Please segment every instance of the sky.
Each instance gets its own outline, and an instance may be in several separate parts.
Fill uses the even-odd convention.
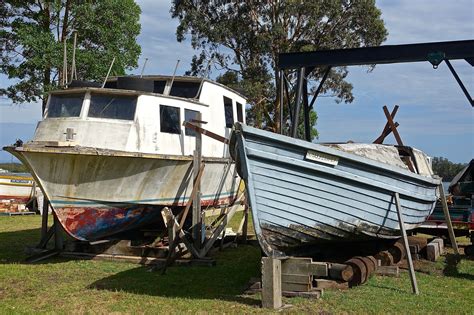
[[[371,142],[380,135],[386,120],[381,106],[386,105],[391,109],[396,105],[400,106],[395,120],[401,125],[397,128],[404,143],[422,150],[431,156],[441,156],[457,163],[465,163],[474,158],[474,111],[444,63],[435,70],[429,62],[404,64],[378,65],[370,74],[365,67],[350,67],[348,79],[353,85],[354,102],[350,104],[337,104],[333,97],[320,97],[314,105],[318,115],[317,128],[320,135],[318,141],[325,142],[353,141],[360,142]],[[389,33],[386,44],[397,44],[474,39],[474,0],[445,1],[441,0],[385,0],[376,2]],[[148,57],[145,74],[172,74],[178,58],[180,62],[177,74],[182,74],[190,68],[190,61],[195,52],[188,41],[181,43],[176,42],[175,32],[178,21],[171,19],[169,1],[138,0],[142,10],[141,19],[142,30],[137,42],[142,46],[142,54],[139,60],[141,66]],[[41,106],[37,104],[12,105],[8,99],[0,98],[0,146],[12,144],[17,139],[30,140],[33,136],[36,125],[41,118]],[[463,60],[451,62],[472,96],[474,95],[474,68]],[[0,152],[0,162],[14,161],[7,152]],[[0,86],[7,86],[12,82],[0,74]],[[385,143],[395,143],[393,136],[388,136]],[[139,68],[129,72],[133,74],[141,73]],[[212,79],[219,73],[211,73]]]

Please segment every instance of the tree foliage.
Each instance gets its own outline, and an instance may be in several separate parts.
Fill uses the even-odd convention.
[[[15,82],[10,86],[0,89],[0,95],[7,95],[14,103],[30,102],[40,100],[44,93],[58,86],[62,74],[64,42],[67,42],[67,53],[70,66],[73,47],[73,32],[77,31],[76,67],[78,79],[86,80],[103,79],[113,58],[116,57],[112,73],[116,75],[124,74],[126,69],[136,68],[141,50],[135,39],[140,32],[139,16],[141,11],[138,5],[132,0],[84,0],[80,1],[68,0],[5,0],[0,7],[0,72],[6,75]]]
[[[440,157],[434,157],[432,161],[432,168],[434,173],[441,177],[442,177],[443,181],[451,181],[455,176],[457,174],[466,166],[466,164],[460,163],[454,163],[450,161],[446,158]]]
[[[278,113],[280,104],[277,96],[278,81],[277,66],[278,53],[380,45],[386,38],[387,33],[379,10],[375,4],[375,0],[363,0],[359,1],[343,0],[339,1],[325,0],[304,1],[294,0],[253,1],[249,0],[241,1],[233,0],[225,1],[203,0],[174,0],[171,11],[172,16],[180,21],[176,33],[178,41],[182,41],[190,34],[192,47],[200,53],[192,58],[190,74],[198,75],[205,73],[213,63],[219,68],[236,74],[239,88],[245,92],[251,106],[249,121],[259,128],[279,129]],[[352,102],[354,98],[351,84],[345,80],[348,72],[345,67],[333,68],[322,91],[336,96],[336,101]],[[322,70],[316,70],[308,79],[316,81],[322,77]]]

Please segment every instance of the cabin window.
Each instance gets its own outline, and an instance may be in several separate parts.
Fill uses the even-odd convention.
[[[229,98],[224,96],[224,101],[225,119],[226,127],[228,128],[232,128],[234,121],[233,111],[232,104],[232,100]]]
[[[154,82],[154,88],[153,92],[156,93],[163,94],[166,85],[166,81],[164,80],[157,80],[155,81]]]
[[[101,118],[106,118],[128,120],[133,120],[135,115],[137,96],[114,95],[106,94],[91,94],[90,105],[88,117]]]
[[[84,97],[84,94],[77,94],[73,95],[69,94],[67,95],[63,95],[57,94],[59,95],[51,95],[48,110],[48,117],[79,117],[81,110]]]
[[[197,111],[186,109],[185,110],[185,121],[192,122],[193,119],[198,119],[198,116],[199,112]],[[188,136],[196,136],[196,131],[192,129],[189,128],[185,128],[185,135]]]
[[[171,88],[170,95],[173,96],[181,97],[186,98],[193,98],[197,97],[197,95],[201,83],[199,82],[186,82],[174,81],[172,86]]]
[[[180,119],[180,108],[170,106],[160,105],[160,131],[166,133],[181,134]]]
[[[241,103],[236,102],[237,112],[237,116],[238,122],[244,123],[243,118],[243,108]]]

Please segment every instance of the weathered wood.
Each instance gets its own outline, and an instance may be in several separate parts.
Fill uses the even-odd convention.
[[[281,278],[282,276],[282,283],[286,283],[303,284],[310,285],[311,283],[311,276],[307,275],[295,274],[286,274],[282,273]]]
[[[353,276],[349,282],[350,287],[355,286],[365,283],[366,279],[367,270],[365,265],[362,260],[356,257],[354,257],[345,262],[352,267],[354,272]]]
[[[305,292],[309,292],[311,289],[311,285],[309,284],[296,283],[292,283],[282,282],[281,286],[283,292],[284,291]]]
[[[307,292],[302,292],[286,291],[282,291],[282,295],[289,298],[294,297],[300,297],[304,298],[317,299],[321,297],[323,293],[323,291],[322,290],[318,290],[312,289],[311,291]]]
[[[285,274],[297,274],[312,275],[320,277],[328,277],[328,268],[326,263],[316,262],[310,262],[313,260],[310,258],[306,258],[300,259],[290,258],[282,261],[282,272]]]
[[[427,260],[432,261],[436,261],[439,257],[440,256],[439,249],[439,245],[436,243],[431,243],[427,245],[426,252],[427,256]]]
[[[136,256],[117,255],[107,254],[98,254],[78,252],[63,252],[58,255],[63,257],[94,260],[117,261],[123,262],[134,263],[144,265],[150,265],[159,267],[164,265],[166,262],[165,258],[146,257]],[[185,265],[200,266],[216,266],[216,261],[212,259],[177,259],[173,262],[177,265],[181,266]]]
[[[388,122],[386,122],[386,123],[383,130],[381,134],[377,139],[372,142],[375,144],[382,144],[384,140],[392,131]],[[398,105],[395,105],[394,109],[393,109],[391,114],[392,120],[394,119],[399,107]],[[400,125],[397,123],[395,123],[395,127],[397,127]]]
[[[329,265],[328,263],[328,269],[329,277],[332,279],[342,280],[347,282],[348,281],[353,277],[354,272],[352,266],[345,264],[330,263]]]
[[[60,223],[58,218],[54,214],[54,237],[55,249],[60,251],[64,249],[64,244],[63,240],[62,227]]]
[[[396,242],[393,246],[388,249],[389,253],[391,254],[393,259],[393,263],[398,264],[401,260],[405,258],[406,255],[405,250],[402,243],[398,242]]]
[[[197,191],[194,196],[192,206],[192,230],[193,234],[194,244],[196,248],[201,248],[202,236],[201,232],[202,226],[201,200],[201,193],[200,188],[201,186],[199,172],[200,174],[200,167],[202,159],[201,152],[202,154],[201,141],[201,134],[198,133],[195,138],[196,143],[194,152],[193,163],[193,179],[196,186]],[[198,116],[199,120],[201,115],[199,112]]]
[[[418,254],[420,252],[420,248],[419,245],[409,245],[409,248],[410,252],[412,255],[413,257],[413,254]]]
[[[281,266],[281,261],[270,257],[262,257],[262,307],[266,308],[277,309],[282,306],[282,299]]]
[[[375,255],[375,258],[381,261],[381,266],[388,266],[393,265],[394,261],[392,254],[388,251],[381,251]]]
[[[224,217],[221,222],[215,229],[210,238],[205,242],[204,243],[202,248],[200,252],[200,256],[204,257],[210,249],[217,239],[219,235],[223,232],[228,223],[232,218],[237,210],[240,206],[240,204],[236,203],[230,209],[224,216]]]
[[[187,238],[182,228],[179,227],[176,219],[169,208],[165,207],[161,211],[164,221],[169,225],[174,225],[174,229],[177,233],[173,242],[174,246],[170,246],[169,249],[168,257],[174,253],[174,251],[180,240],[184,243],[187,249],[192,253],[194,257],[199,258],[204,257],[200,253]]]
[[[41,243],[46,239],[48,232],[48,218],[49,202],[46,196],[44,194],[43,200],[42,211],[42,215],[41,234],[41,239],[40,243]],[[38,246],[42,248],[45,246]],[[49,242],[47,241],[47,239],[45,243]],[[49,240],[50,236],[48,239]]]
[[[419,250],[419,251],[423,251],[426,247],[428,242],[428,239],[424,237],[410,236],[408,236],[408,242],[410,246],[414,245],[418,246]]]
[[[315,287],[319,289],[334,289],[341,290],[348,289],[349,287],[349,283],[344,281],[340,281],[324,279],[316,279],[314,280],[315,284]]]
[[[394,193],[399,224],[402,235],[404,247],[406,253],[409,253],[409,246],[406,232],[404,224],[403,215],[398,192]],[[412,260],[411,255],[407,254],[406,256],[408,263],[409,267],[411,284],[412,284],[413,293],[417,295],[419,294],[416,277]]]
[[[399,267],[397,266],[381,266],[376,269],[375,274],[384,276],[388,276],[399,277]]]
[[[437,243],[439,247],[439,254],[442,255],[444,254],[444,240],[441,238],[437,238],[433,239],[431,243]]]
[[[189,128],[197,132],[198,133],[205,135],[215,140],[222,142],[226,144],[229,144],[229,139],[228,139],[210,131],[200,127],[190,122],[184,121],[183,124],[186,128]]]
[[[455,254],[459,254],[459,249],[457,243],[456,238],[452,224],[451,218],[449,212],[443,186],[441,182],[439,186],[438,185],[438,190],[440,195],[440,199],[442,206],[443,212],[445,217],[445,221],[447,225],[449,235],[451,243],[452,248],[453,247]]]

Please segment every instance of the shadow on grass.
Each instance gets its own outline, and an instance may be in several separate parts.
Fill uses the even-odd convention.
[[[41,233],[39,228],[34,229],[19,230],[10,232],[4,232],[0,233],[0,263],[23,263],[25,259],[28,255],[26,254],[25,250],[27,246],[35,246],[39,242]]]
[[[462,259],[467,259],[465,258],[467,257],[454,254],[447,254],[445,260],[446,258],[446,265],[444,269],[443,270],[443,274],[450,277],[461,278],[469,280],[474,280],[474,276],[473,274],[463,273],[459,272],[458,266]]]
[[[89,289],[116,291],[121,291],[152,296],[173,297],[197,299],[219,299],[251,305],[259,305],[260,301],[247,297],[240,296],[247,287],[249,279],[259,275],[260,251],[250,246],[242,246],[235,249],[228,249],[220,253],[217,258],[217,265],[213,267],[197,267],[174,266],[169,268],[164,276],[160,271],[150,272],[148,267],[140,267],[124,271],[94,282],[90,285]]]

